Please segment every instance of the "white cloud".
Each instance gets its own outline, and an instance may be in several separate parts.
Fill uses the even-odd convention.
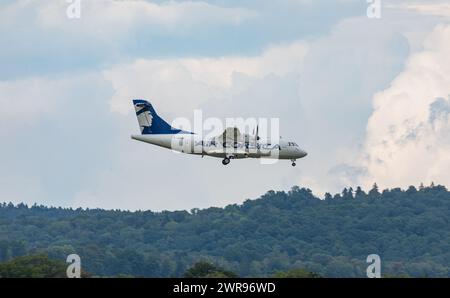
[[[85,73],[61,77],[45,77],[6,81],[0,81],[0,137],[3,141],[0,147],[0,200],[17,202],[40,203],[67,206],[75,189],[87,187],[90,183],[91,175],[101,167],[108,156],[114,123],[110,122],[107,98],[112,94],[111,87],[100,75]]]
[[[86,85],[92,82],[105,83],[102,77],[92,73],[87,73],[80,75],[63,75],[59,77],[36,77],[20,79],[16,80],[0,81],[0,132],[16,133],[18,131],[25,128],[29,128],[38,121],[47,119],[58,113],[62,113],[64,108],[64,104],[72,101],[77,102],[81,102],[87,98],[77,98],[77,95],[82,94]],[[70,113],[69,110],[64,112]]]
[[[428,15],[450,17],[450,4],[445,2],[439,1],[435,2],[423,3],[425,2],[407,3],[393,4],[386,6],[389,8],[399,9],[403,10],[407,10],[418,13]]]
[[[0,120],[9,118],[5,131],[14,132],[14,123],[20,125],[21,112],[28,115],[33,124],[42,122],[48,125],[28,125],[28,132],[34,139],[33,148],[18,138],[9,142],[8,150],[3,150],[2,165],[21,162],[9,180],[4,178],[5,195],[16,193],[21,196],[20,183],[9,183],[12,178],[36,189],[35,199],[46,204],[133,209],[176,209],[225,205],[256,197],[270,189],[288,189],[295,184],[310,187],[317,193],[339,191],[363,173],[361,168],[348,166],[360,150],[359,145],[363,140],[373,93],[386,87],[402,68],[409,47],[401,31],[388,23],[393,20],[385,17],[381,23],[363,17],[342,21],[327,36],[307,42],[296,42],[269,47],[259,55],[223,56],[201,56],[204,52],[183,54],[184,59],[162,55],[119,54],[118,64],[98,64],[87,72],[96,74],[84,77],[87,73],[75,74],[67,79],[45,78],[24,79],[0,83]],[[47,51],[49,56],[63,54],[55,64],[63,61],[70,73],[77,73],[69,64],[88,59],[98,60],[96,49],[103,46],[108,55],[115,55],[115,45],[125,41],[115,35],[134,33],[132,41],[139,43],[140,27],[157,33],[164,42],[168,31],[183,33],[190,25],[199,27],[223,23],[235,25],[240,11],[194,2],[187,2],[188,9],[179,2],[148,6],[142,0],[132,4],[122,20],[117,18],[119,4],[108,1],[107,14],[98,6],[86,7],[82,20],[69,22],[65,17],[65,4],[56,9],[50,1],[43,6],[31,1],[19,1],[22,7],[39,6],[39,10],[16,11],[0,19],[2,26],[14,18],[19,19],[29,16],[31,21],[25,26],[17,26],[11,39],[25,41],[7,49],[12,53],[17,49],[33,63],[33,53]],[[134,97],[149,98],[163,117],[170,121],[175,116],[191,116],[193,108],[203,108],[211,116],[255,116],[280,117],[283,137],[292,137],[310,153],[295,169],[286,161],[272,166],[263,166],[254,160],[237,161],[228,167],[222,167],[218,159],[173,154],[169,151],[130,140],[129,135],[139,131],[130,100]],[[446,99],[443,92],[436,92],[442,99],[433,98],[423,107],[428,110],[427,119],[445,119]],[[67,116],[59,113],[66,105],[75,106],[69,117],[74,123],[66,134]],[[429,38],[430,52],[440,47],[441,38]],[[443,120],[433,120],[433,131],[445,127]],[[33,48],[31,40],[23,37],[39,35],[39,42]],[[435,163],[430,172],[442,173],[441,163]],[[12,103],[11,97],[18,103],[9,110],[2,107]],[[99,125],[102,116],[112,123]],[[64,52],[68,47],[85,52]],[[441,130],[441,139],[445,139],[445,129]],[[148,18],[153,13],[159,14],[155,19]],[[205,14],[199,18],[193,16],[199,12]],[[13,60],[10,65],[14,70],[17,64]],[[410,21],[400,21],[409,28]],[[209,46],[203,39],[200,47]],[[37,32],[29,28],[37,24]],[[60,197],[70,195],[72,201]],[[8,168],[0,176],[8,175]],[[22,194],[33,196],[33,191]],[[53,37],[64,35],[62,40]],[[227,39],[233,40],[228,31]],[[76,46],[82,40],[83,47]],[[86,117],[86,108],[91,113]]]
[[[80,32],[97,35],[106,34],[110,35],[125,34],[131,29],[136,29],[140,26],[144,26],[148,30],[156,32],[163,28],[168,30],[181,32],[194,26],[225,25],[238,25],[247,20],[256,16],[256,12],[242,8],[230,8],[217,6],[199,1],[185,1],[181,2],[169,1],[158,4],[142,0],[125,1],[105,0],[81,1],[81,18],[70,20],[67,16],[66,12],[70,4],[63,1],[45,0],[41,1],[19,0],[3,7],[0,11],[0,25],[17,25],[17,21],[28,15],[27,23],[42,27],[47,30],[64,29],[66,33],[75,32]]]
[[[392,187],[416,185],[421,182],[428,183],[432,181],[446,185],[450,185],[450,154],[450,115],[449,111],[450,77],[450,26],[438,25],[425,41],[423,51],[411,56],[404,71],[396,77],[389,88],[375,95],[373,102],[374,110],[367,127],[367,138],[365,147],[367,158],[362,164],[367,168],[367,175],[362,180],[363,184],[367,186],[376,181],[383,187]]]
[[[80,19],[68,19],[66,12],[70,4],[63,0],[42,0],[38,1],[20,0],[0,4],[0,44],[8,46],[0,46],[0,80],[68,71],[86,71],[125,61],[131,57],[145,57],[166,55],[168,51],[179,55],[192,45],[195,47],[199,41],[191,41],[201,39],[206,41],[216,37],[224,30],[235,30],[248,21],[257,17],[257,13],[249,9],[237,7],[223,7],[199,1],[163,2],[159,4],[141,0],[131,1],[97,0],[82,0]],[[204,48],[210,46],[206,42]]]
[[[295,175],[278,180],[277,175],[286,172],[286,167],[292,172],[289,162],[270,167],[263,167],[255,160],[238,162],[228,169],[224,168],[217,159],[175,155],[170,151],[132,141],[129,136],[137,131],[137,124],[134,113],[126,113],[132,110],[131,97],[148,97],[155,100],[155,106],[163,116],[170,120],[171,113],[191,114],[192,109],[207,103],[216,102],[216,107],[232,109],[235,116],[242,110],[216,100],[220,99],[237,101],[252,109],[259,100],[272,104],[264,104],[262,108],[269,109],[279,106],[283,99],[292,100],[292,90],[295,97],[298,86],[287,77],[299,73],[307,48],[302,42],[280,46],[270,47],[260,55],[251,57],[191,58],[180,59],[152,60],[140,59],[128,65],[118,65],[99,74],[84,73],[62,78],[31,78],[0,83],[0,105],[11,108],[1,110],[5,131],[15,138],[0,151],[4,166],[0,176],[21,177],[18,184],[29,185],[28,192],[18,191],[20,187],[5,180],[0,196],[7,200],[11,194],[16,194],[11,200],[70,206],[136,209],[176,209],[228,204],[258,196],[269,188],[288,188],[295,183]],[[99,120],[107,117],[118,126],[101,131],[104,125],[99,126]],[[33,124],[27,126],[28,141],[18,135],[24,123],[23,116]],[[245,171],[253,172],[251,181],[244,182],[239,174]],[[17,155],[26,151],[24,156],[15,162],[7,158],[15,150]],[[109,102],[120,113],[110,113],[106,94],[110,93]],[[94,161],[103,159],[110,154],[107,165],[99,165]],[[32,147],[21,147],[23,143],[33,142],[40,142]],[[234,186],[221,191],[224,183]],[[281,97],[277,102],[272,100],[274,95]],[[183,190],[191,190],[185,199]],[[237,89],[242,90],[243,95],[235,94]],[[254,95],[247,99],[246,92],[250,92]],[[86,167],[81,176],[79,167]],[[108,91],[98,94],[103,89]],[[75,179],[65,179],[71,176]]]
[[[103,72],[105,78],[111,82],[115,91],[112,101],[112,109],[127,118],[132,124],[126,131],[137,131],[130,99],[134,97],[149,98],[160,113],[169,120],[174,116],[190,116],[194,108],[205,107],[209,116],[257,116],[280,117],[283,136],[295,139],[311,153],[306,159],[299,162],[300,167],[292,169],[287,162],[280,161],[277,165],[265,167],[253,160],[235,162],[228,168],[218,167],[221,161],[207,158],[203,160],[187,156],[174,156],[169,152],[140,143],[130,145],[126,139],[119,150],[124,160],[113,172],[101,174],[101,187],[80,194],[76,200],[81,204],[108,200],[104,204],[115,207],[130,205],[132,202],[122,202],[121,198],[132,191],[134,208],[149,206],[153,209],[169,208],[173,209],[226,204],[257,196],[267,189],[287,189],[296,184],[313,188],[316,193],[320,194],[326,191],[338,191],[348,184],[349,179],[339,176],[343,170],[353,179],[360,174],[360,169],[345,167],[341,164],[353,160],[358,151],[358,139],[362,141],[367,118],[370,114],[371,97],[373,93],[386,85],[401,69],[405,50],[405,39],[396,33],[391,33],[388,26],[371,23],[362,18],[342,22],[330,36],[308,43],[301,42],[269,48],[258,56],[246,57],[192,58],[168,59],[140,59],[130,64],[119,65]],[[187,189],[192,201],[181,201],[175,197],[182,195],[164,182],[173,180],[179,190]],[[141,191],[139,185],[142,174],[150,182],[145,185],[162,185],[151,190]],[[242,174],[245,170],[253,174],[251,179],[242,179]],[[126,156],[132,151],[139,157],[134,162]],[[181,162],[186,175],[178,175],[178,166]],[[367,38],[367,32],[371,32],[372,39],[361,42]],[[232,186],[221,192],[224,184]]]
[[[386,87],[403,68],[404,60],[408,53],[408,41],[388,22],[375,22],[365,17],[344,20],[334,27],[330,34],[311,43],[300,75],[299,90],[299,105],[295,111],[299,121],[298,125],[302,134],[298,138],[309,153],[300,163],[308,172],[298,176],[299,184],[310,186],[316,193],[321,195],[325,192],[339,192],[345,187],[356,184],[356,179],[362,171],[351,165],[362,150],[367,122],[372,110],[371,105],[373,93]]]
[[[0,127],[4,128],[10,125],[24,125],[33,123],[36,119],[44,117],[54,109],[55,102],[56,98],[53,92],[56,86],[65,84],[65,81],[53,82],[43,78],[31,78],[18,81],[0,81],[0,106],[2,107],[0,110]],[[62,96],[64,94],[61,93],[58,95]]]
[[[233,79],[236,74],[242,74],[255,79],[261,79],[270,74],[284,76],[290,73],[299,73],[305,56],[307,52],[307,44],[299,42],[282,46],[270,47],[259,56],[249,57],[190,58],[170,59],[161,60],[155,59],[140,59],[130,64],[116,66],[111,69],[104,71],[105,78],[111,82],[116,93],[112,100],[112,110],[126,114],[131,111],[129,102],[131,98],[148,98],[155,102],[157,106],[166,107],[167,112],[184,112],[198,108],[201,104],[218,99],[229,99],[233,92],[239,92],[240,88],[233,84]]]
[[[221,206],[257,196],[269,189],[287,189],[300,182],[302,186],[312,187],[317,193],[338,189],[343,185],[336,173],[329,173],[330,169],[351,158],[354,142],[358,135],[353,123],[366,122],[358,113],[362,107],[370,106],[370,94],[384,83],[401,62],[397,58],[403,53],[397,49],[399,40],[383,27],[368,27],[378,34],[376,39],[361,44],[358,39],[367,35],[361,27],[367,25],[366,20],[360,19],[342,23],[331,35],[310,43],[299,42],[269,47],[258,56],[233,56],[202,58],[142,59],[127,63],[116,65],[101,72],[104,80],[110,82],[113,92],[110,102],[113,117],[120,127],[114,134],[111,147],[112,157],[108,165],[97,172],[90,186],[79,189],[72,202],[73,206],[156,210],[214,206]],[[170,121],[175,116],[191,116],[193,108],[206,108],[209,116],[254,116],[281,117],[282,136],[294,139],[312,153],[295,168],[283,161],[273,166],[263,166],[254,160],[234,162],[229,168],[222,167],[217,159],[175,155],[169,151],[130,140],[129,135],[137,132],[137,124],[130,101],[132,97],[149,98],[163,117]],[[370,74],[370,82],[358,88],[349,88],[356,85],[355,78]],[[251,172],[251,179],[242,179],[242,172]],[[342,115],[346,113],[346,122],[335,114]],[[91,145],[95,148],[101,140],[96,140]],[[384,72],[379,72],[380,64]],[[355,172],[346,168],[346,172]]]
[[[178,59],[150,60],[140,59],[128,65],[119,65],[103,72],[104,78],[111,82],[115,93],[111,101],[112,110],[121,126],[115,146],[115,158],[110,167],[99,173],[94,187],[80,191],[74,198],[74,206],[135,209],[189,209],[195,207],[222,206],[261,195],[269,188],[290,188],[295,182],[295,175],[286,176],[286,172],[294,172],[288,161],[271,166],[263,166],[256,160],[237,161],[230,167],[223,167],[218,159],[174,154],[170,151],[130,140],[129,135],[137,131],[137,124],[131,102],[132,97],[149,98],[161,115],[169,121],[173,115],[191,116],[193,109],[211,105],[222,111],[232,111],[235,117],[239,117],[250,109],[257,112],[280,106],[285,101],[289,102],[296,101],[297,83],[289,79],[293,74],[297,75],[300,71],[308,47],[303,42],[267,48],[261,55],[250,57],[189,58]],[[244,180],[241,174],[247,171],[253,178]],[[275,102],[272,96],[280,96]],[[262,106],[258,107],[259,100]],[[238,108],[235,103],[241,104]]]

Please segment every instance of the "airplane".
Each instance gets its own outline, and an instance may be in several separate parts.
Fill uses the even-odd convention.
[[[293,141],[286,141],[281,138],[274,143],[270,140],[262,141],[258,134],[258,125],[256,128],[256,134],[252,135],[248,134],[242,134],[237,127],[227,127],[221,135],[208,139],[203,139],[195,133],[175,128],[170,125],[158,115],[150,102],[140,99],[134,99],[133,102],[141,132],[141,135],[131,135],[132,139],[140,141],[184,153],[222,158],[222,165],[228,165],[232,159],[253,158],[273,158],[292,161],[292,166],[296,166],[296,160],[306,156],[307,152],[302,149]]]

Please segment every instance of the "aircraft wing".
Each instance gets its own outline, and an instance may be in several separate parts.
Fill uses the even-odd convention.
[[[229,143],[231,144],[237,142],[243,142],[243,140],[244,140],[242,135],[237,127],[227,127],[222,134],[215,138],[220,142],[223,143]]]

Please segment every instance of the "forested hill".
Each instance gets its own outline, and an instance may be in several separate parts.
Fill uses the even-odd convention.
[[[369,254],[378,254],[382,261],[382,275],[435,276],[450,276],[450,193],[442,186],[432,186],[418,189],[412,187],[404,191],[399,189],[385,190],[380,194],[375,187],[367,194],[360,190],[344,190],[342,194],[333,196],[328,194],[322,200],[314,196],[310,190],[295,187],[287,193],[270,191],[257,200],[249,200],[241,205],[230,205],[224,208],[211,208],[200,210],[155,213],[150,211],[137,212],[49,208],[41,206],[33,206],[5,204],[0,204],[0,262],[13,257],[44,252],[52,258],[65,260],[66,256],[73,253],[80,255],[84,269],[92,274],[108,276],[123,274],[138,276],[180,276],[194,263],[199,260],[210,261],[243,276],[268,276],[279,270],[294,268],[304,268],[327,277],[364,277],[367,265],[366,259]]]

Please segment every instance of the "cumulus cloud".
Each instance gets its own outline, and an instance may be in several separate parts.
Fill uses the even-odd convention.
[[[144,26],[152,30],[161,30],[161,28],[178,31],[182,31],[191,27],[201,25],[215,25],[222,24],[238,25],[244,21],[256,16],[256,12],[247,9],[239,8],[231,8],[216,6],[200,1],[184,1],[180,2],[170,1],[159,4],[141,0],[124,1],[104,0],[97,0],[95,1],[82,1],[80,24],[86,30],[94,28],[101,30],[112,26],[114,30],[107,30],[102,33],[116,34],[125,32],[133,27]],[[38,8],[36,18],[42,25],[49,28],[56,27],[67,24],[67,17],[65,13],[68,5],[62,1],[46,1],[44,5],[40,4]]]
[[[132,110],[129,105],[129,98],[149,98],[168,112],[183,112],[197,108],[203,104],[211,101],[229,99],[233,93],[239,92],[241,88],[236,86],[235,77],[239,74],[256,79],[261,79],[271,74],[279,76],[285,76],[291,73],[299,73],[304,57],[307,52],[307,43],[298,42],[281,46],[270,47],[259,56],[247,57],[192,58],[158,59],[139,59],[130,64],[118,65],[104,71],[105,78],[112,82],[115,93],[111,103],[112,110],[123,113],[128,113]]]
[[[362,182],[367,186],[376,181],[383,187],[388,187],[416,185],[421,182],[428,183],[432,181],[446,185],[450,185],[450,176],[447,171],[450,167],[450,160],[449,156],[450,144],[449,98],[450,92],[450,59],[448,54],[450,50],[450,25],[438,25],[425,41],[423,51],[412,55],[408,60],[405,70],[395,78],[390,87],[383,91],[376,94],[373,100],[374,111],[367,125],[367,136],[365,148],[366,158],[362,164],[367,168],[367,175],[363,176]]]
[[[0,111],[0,130],[5,131],[5,129],[11,130],[11,126],[23,128],[32,124],[38,119],[44,118],[54,110],[58,97],[64,96],[63,91],[58,94],[54,93],[55,89],[63,90],[67,82],[63,80],[58,82],[53,82],[43,78],[31,78],[18,81],[0,81]]]
[[[391,4],[387,6],[390,8],[399,9],[403,10],[407,10],[418,13],[428,15],[440,16],[445,17],[450,17],[450,4],[442,1],[431,1],[427,3],[420,2],[412,3],[405,2],[398,4]]]
[[[359,138],[359,132],[353,128],[366,121],[360,116],[361,107],[370,107],[370,94],[387,82],[402,62],[397,58],[403,55],[402,39],[383,28],[369,27],[364,18],[342,23],[331,35],[312,42],[295,42],[269,47],[259,55],[187,58],[147,59],[143,58],[109,67],[93,77],[86,77],[81,85],[77,81],[84,76],[72,77],[67,89],[63,80],[54,79],[42,85],[43,90],[50,89],[48,98],[63,97],[66,104],[72,100],[82,106],[90,107],[89,99],[96,103],[92,117],[86,118],[78,107],[71,117],[83,119],[82,124],[94,128],[98,125],[94,115],[111,118],[115,125],[108,125],[103,132],[73,130],[71,138],[80,141],[79,147],[87,149],[80,152],[73,147],[60,149],[72,157],[74,162],[68,165],[74,169],[77,160],[105,160],[100,165],[93,161],[88,183],[76,176],[71,183],[61,182],[61,187],[72,187],[64,192],[71,195],[71,206],[135,209],[179,209],[196,207],[221,206],[258,196],[268,189],[287,189],[296,184],[313,188],[317,193],[338,190],[345,181],[338,181],[336,171],[354,174],[355,170],[339,165],[350,158],[354,141]],[[176,116],[192,116],[192,109],[203,108],[206,117],[280,117],[282,137],[295,140],[311,154],[294,169],[285,161],[268,167],[255,160],[246,160],[233,163],[231,167],[221,167],[220,160],[175,154],[170,151],[132,141],[129,136],[138,130],[130,99],[134,97],[149,98],[163,117],[170,121]],[[368,70],[372,73],[370,82],[357,88],[348,88],[357,85],[354,78],[361,78]],[[55,169],[56,161],[45,177],[42,188],[46,194],[56,193],[49,189],[48,181]],[[358,42],[367,35],[363,27],[378,34],[373,42]],[[93,85],[103,86],[104,92],[95,100]],[[52,113],[46,121],[62,121]],[[243,172],[250,173],[251,179],[242,179]],[[352,113],[346,113],[356,104]],[[349,71],[343,76],[342,69]],[[19,98],[26,100],[26,94]],[[85,100],[80,102],[77,96]],[[58,101],[58,110],[62,107]]]
[[[137,124],[131,102],[132,97],[149,98],[162,117],[171,122],[173,116],[192,116],[193,109],[205,107],[211,113],[205,116],[222,117],[226,111],[237,117],[242,117],[251,110],[258,116],[262,110],[276,110],[284,101],[291,105],[297,101],[298,80],[290,80],[292,76],[300,71],[308,47],[303,43],[293,43],[280,46],[270,47],[260,55],[249,57],[189,58],[177,59],[140,59],[128,65],[118,65],[103,72],[104,79],[111,83],[115,93],[111,100],[111,109],[120,125],[115,146],[115,159],[109,167],[98,174],[95,187],[82,190],[74,197],[74,205],[89,207],[98,206],[109,208],[144,209],[150,208],[154,210],[171,209],[189,209],[195,207],[220,206],[258,196],[270,187],[288,188],[295,183],[295,176],[286,177],[286,173],[294,171],[288,162],[271,166],[264,166],[255,160],[245,160],[233,163],[232,167],[223,167],[217,159],[175,154],[170,151],[130,140],[129,135],[137,132]],[[251,173],[252,178],[243,180],[243,172]],[[277,101],[273,100],[274,96],[280,97]],[[132,199],[124,200],[127,196]]]
[[[184,1],[180,2],[172,1],[163,2],[159,4],[141,0],[127,0],[123,1],[107,0],[97,0],[95,1],[82,1],[80,19],[77,25],[94,32],[98,29],[105,29],[111,26],[123,32],[132,26],[136,26],[149,24],[162,26],[167,28],[182,29],[191,26],[213,24],[228,24],[237,25],[244,21],[257,15],[254,11],[242,8],[232,8],[216,6],[200,1]],[[5,5],[1,10],[2,24],[17,24],[15,18],[27,13],[32,17],[29,21],[49,29],[61,26],[68,26],[67,10],[70,4],[63,1],[56,1],[48,0],[40,1],[18,0]],[[118,34],[116,30],[109,30],[103,33]]]
[[[101,174],[101,187],[80,193],[76,200],[82,205],[97,201],[109,206],[123,206],[122,198],[127,192],[132,194],[134,207],[144,208],[148,205],[156,209],[166,206],[171,209],[196,206],[223,205],[259,195],[264,188],[287,189],[295,184],[310,187],[319,194],[328,191],[337,191],[346,186],[362,173],[361,169],[342,164],[352,160],[359,151],[358,143],[363,141],[365,124],[370,114],[372,93],[387,85],[403,66],[402,58],[408,50],[403,37],[388,30],[386,26],[378,26],[361,18],[343,22],[328,36],[309,43],[299,42],[269,48],[257,56],[235,57],[164,59],[140,59],[128,64],[118,65],[103,72],[104,77],[111,82],[115,92],[111,102],[112,109],[133,124],[128,127],[128,132],[137,130],[129,97],[142,97],[151,99],[158,111],[170,120],[174,116],[191,116],[193,108],[203,108],[207,116],[224,117],[246,117],[250,116],[279,117],[281,122],[281,132],[284,137],[294,139],[311,154],[299,163],[301,167],[293,169],[284,161],[272,166],[263,166],[253,160],[236,162],[227,168],[217,167],[218,160],[206,158],[202,160],[188,156],[175,156],[171,153],[143,144],[130,144],[128,140],[122,143],[117,156],[123,156],[123,161],[114,171]],[[175,179],[179,189],[195,189],[195,202],[186,201],[180,202],[173,188],[158,187],[148,191],[141,191],[139,185],[143,173],[149,185],[166,185],[164,180]],[[243,180],[241,172],[252,172],[252,179]],[[181,161],[185,175],[179,177],[177,167]],[[134,162],[127,155],[131,152],[139,152]],[[367,32],[377,37],[367,41]]]
[[[156,52],[162,47],[177,49],[180,43],[175,46],[169,43],[191,37],[216,29],[220,30],[227,27],[234,28],[256,17],[257,13],[249,9],[237,7],[223,7],[199,1],[167,1],[159,4],[141,0],[131,1],[98,0],[81,2],[81,19],[68,19],[66,11],[70,5],[65,1],[44,0],[40,1],[20,0],[0,5],[0,43],[8,46],[0,48],[0,80],[18,76],[42,74],[64,70],[86,69],[126,59],[139,53],[144,56]]]
[[[118,65],[99,73],[82,73],[61,78],[45,77],[6,81],[2,82],[0,90],[2,106],[7,106],[11,97],[18,105],[8,111],[8,119],[5,123],[6,131],[15,138],[1,150],[3,169],[0,176],[20,177],[20,184],[29,185],[28,192],[21,192],[18,185],[5,180],[0,194],[6,201],[13,194],[10,200],[72,206],[135,209],[188,209],[194,207],[220,206],[260,195],[268,188],[288,188],[295,183],[295,175],[286,176],[286,167],[292,172],[288,162],[261,169],[258,161],[253,160],[236,163],[228,169],[222,167],[219,160],[208,158],[201,160],[197,157],[175,155],[170,151],[150,146],[130,140],[130,134],[137,133],[137,124],[130,100],[134,97],[150,97],[163,117],[171,121],[171,116],[191,114],[193,109],[207,105],[212,105],[221,112],[225,110],[237,117],[242,115],[242,107],[236,110],[236,102],[260,116],[260,110],[276,110],[285,101],[292,109],[292,103],[297,101],[298,80],[294,79],[300,70],[308,47],[303,42],[270,47],[259,55],[246,57],[193,58],[173,59],[139,59],[129,64]],[[22,116],[27,116],[32,125],[27,125],[28,139],[19,137]],[[6,158],[15,150],[15,154],[23,155],[19,162]],[[252,174],[252,179],[244,182],[240,174],[246,171]],[[188,198],[184,198],[183,189],[189,190]],[[223,191],[224,183],[230,187]],[[29,141],[34,147],[25,146]],[[261,108],[255,109],[261,100]]]
[[[351,18],[343,21],[333,28],[330,34],[311,43],[300,75],[299,86],[299,105],[296,111],[301,133],[298,137],[310,153],[301,164],[308,169],[308,175],[299,175],[299,184],[308,185],[319,194],[326,192],[339,192],[357,179],[362,170],[356,170],[352,164],[361,151],[363,146],[367,121],[372,111],[371,102],[374,93],[386,87],[395,76],[402,70],[405,57],[407,57],[409,49],[407,39],[388,22],[371,22],[366,18]]]
[[[193,207],[221,206],[256,197],[270,189],[287,189],[296,184],[312,188],[318,194],[338,191],[364,176],[368,184],[378,173],[376,152],[368,151],[369,163],[353,165],[353,161],[363,147],[365,131],[374,93],[387,87],[403,68],[409,50],[404,28],[413,33],[427,31],[431,23],[418,22],[416,17],[404,19],[384,14],[381,22],[362,17],[347,19],[328,30],[343,14],[365,13],[365,4],[351,9],[341,2],[331,9],[328,1],[283,1],[276,7],[258,2],[229,2],[215,1],[216,5],[199,2],[163,2],[159,4],[142,1],[86,1],[81,20],[69,20],[64,16],[67,5],[64,1],[9,1],[0,8],[0,42],[9,46],[0,48],[0,123],[0,135],[9,139],[0,149],[0,196],[6,200],[13,194],[15,201],[36,201],[46,204],[129,209],[189,209]],[[131,140],[130,135],[139,131],[130,100],[134,97],[151,99],[160,114],[169,121],[178,116],[191,117],[193,109],[202,108],[206,117],[279,117],[283,137],[295,140],[310,153],[293,169],[287,161],[265,167],[255,160],[242,160],[223,168],[218,159],[182,155]],[[406,140],[436,136],[424,141],[434,144],[438,134],[440,143],[445,145],[449,95],[444,92],[425,92],[429,101],[420,108],[426,110],[423,123],[409,129]],[[442,35],[427,39],[426,49],[419,57],[442,52]],[[412,87],[421,86],[413,78],[417,71],[420,79],[446,76],[438,72],[424,72],[420,69],[411,74]],[[374,151],[378,150],[378,124],[369,129]],[[446,163],[435,163],[432,172],[441,173]],[[320,19],[325,5],[334,14]],[[316,38],[304,39],[309,33]],[[27,131],[26,139],[20,132]],[[403,22],[401,26],[392,22]]]
[[[4,141],[0,147],[0,200],[17,202],[40,203],[69,206],[75,192],[86,187],[92,187],[91,182],[99,169],[105,167],[105,161],[110,158],[110,149],[115,129],[115,123],[110,116],[108,101],[112,93],[110,84],[97,74],[82,73],[84,74],[59,77],[33,78],[0,82],[0,138]]]

